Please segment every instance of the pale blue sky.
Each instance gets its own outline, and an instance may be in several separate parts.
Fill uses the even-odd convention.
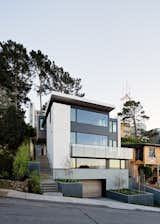
[[[120,99],[124,94],[125,90],[124,86],[127,81],[130,87],[132,96],[137,100],[141,101],[149,116],[151,117],[148,123],[148,128],[160,127],[160,35],[160,0],[69,0],[0,0],[0,40],[4,40],[11,39],[22,43],[29,49],[40,49],[47,54],[59,65],[63,66],[65,70],[76,76],[81,77],[85,92],[87,98],[95,99],[108,102],[116,105],[118,111],[121,105]]]

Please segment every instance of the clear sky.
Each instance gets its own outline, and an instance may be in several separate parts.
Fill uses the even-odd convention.
[[[131,96],[137,100],[141,101],[147,113],[150,117],[148,124],[148,128],[160,127],[160,28],[160,0],[0,0],[0,41],[4,40],[11,39],[24,44],[27,49],[40,49],[51,58],[55,61],[56,64],[61,66],[72,75],[77,76],[82,78],[82,82],[87,98],[95,99],[116,105],[118,111],[122,103],[120,99],[124,96],[126,89],[125,87],[127,82],[131,92]]]

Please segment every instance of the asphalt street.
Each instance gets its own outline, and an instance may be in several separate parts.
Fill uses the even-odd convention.
[[[102,207],[98,207],[74,205],[70,205],[44,202],[20,200],[16,199],[0,198],[0,224],[39,224],[43,223],[48,224],[52,223],[53,224],[113,224],[122,224],[120,223],[127,224],[160,224],[160,213],[154,212],[133,211],[114,209],[106,208]]]

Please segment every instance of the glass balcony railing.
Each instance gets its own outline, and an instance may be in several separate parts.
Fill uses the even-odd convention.
[[[89,145],[71,144],[71,156],[73,157],[90,158],[101,158],[118,159],[132,159],[133,157],[133,149],[131,148],[113,147],[112,147]]]

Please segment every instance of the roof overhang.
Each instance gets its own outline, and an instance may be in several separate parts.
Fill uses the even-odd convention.
[[[72,106],[77,106],[86,108],[95,110],[101,112],[108,112],[112,111],[115,107],[114,105],[104,103],[93,100],[89,100],[85,98],[81,97],[73,96],[74,95],[65,94],[61,93],[53,92],[52,96],[51,94],[50,102],[49,102],[45,118],[45,121],[49,113],[52,106],[53,102],[55,102]]]

